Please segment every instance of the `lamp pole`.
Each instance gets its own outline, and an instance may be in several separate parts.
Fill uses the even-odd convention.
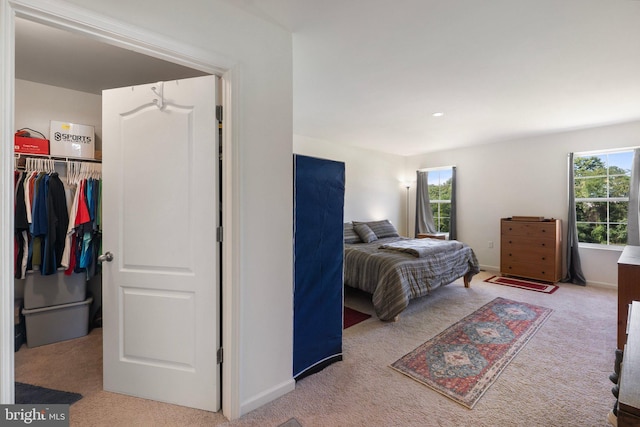
[[[407,237],[411,237],[409,235],[409,195],[410,185],[407,184],[406,187],[406,234]]]

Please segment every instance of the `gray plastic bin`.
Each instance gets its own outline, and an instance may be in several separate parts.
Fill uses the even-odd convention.
[[[24,309],[23,313],[25,317],[27,345],[29,347],[35,347],[43,345],[76,338],[87,335],[89,323],[89,308],[92,302],[92,298],[88,297],[85,301],[48,307],[32,309]]]
[[[42,276],[39,272],[28,272],[25,279],[24,286],[24,309],[30,309],[39,308],[84,301],[87,297],[87,293],[86,274],[81,273],[77,274],[66,275],[61,271],[54,274]]]

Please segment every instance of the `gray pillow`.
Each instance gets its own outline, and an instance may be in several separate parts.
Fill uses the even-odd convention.
[[[351,244],[357,243],[361,243],[362,241],[358,235],[355,231],[352,223],[344,223],[344,243]]]
[[[360,224],[364,224],[368,225],[370,229],[374,232],[377,238],[379,239],[387,237],[399,237],[399,233],[393,224],[391,224],[389,220],[385,219],[385,220],[362,222],[354,221],[353,223],[354,227]]]
[[[372,242],[378,239],[376,235],[373,231],[367,224],[362,223],[354,226],[353,228],[363,242],[368,243]]]

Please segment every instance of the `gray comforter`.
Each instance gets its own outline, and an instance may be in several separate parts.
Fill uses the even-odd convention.
[[[403,251],[385,249],[380,247],[409,239],[401,237],[392,237],[377,240],[371,243],[345,244],[344,271],[344,284],[371,293],[373,303],[377,316],[382,320],[392,320],[406,308],[411,299],[426,295],[438,287],[446,285],[467,274],[472,275],[479,273],[479,265],[474,252],[468,245],[460,243],[460,248],[451,250],[451,244],[443,244],[443,250],[420,258]],[[407,246],[402,242],[400,246]]]

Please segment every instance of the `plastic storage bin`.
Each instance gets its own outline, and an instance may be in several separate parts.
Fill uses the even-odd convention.
[[[48,307],[32,309],[24,309],[23,313],[25,317],[26,329],[26,339],[28,347],[34,347],[80,337],[87,335],[89,323],[89,308],[92,302],[92,298],[88,297],[85,301]]]
[[[62,271],[52,275],[42,275],[38,272],[29,272],[26,276],[24,284],[24,309],[30,309],[39,308],[84,301],[87,297],[86,274],[77,274],[65,275]]]

